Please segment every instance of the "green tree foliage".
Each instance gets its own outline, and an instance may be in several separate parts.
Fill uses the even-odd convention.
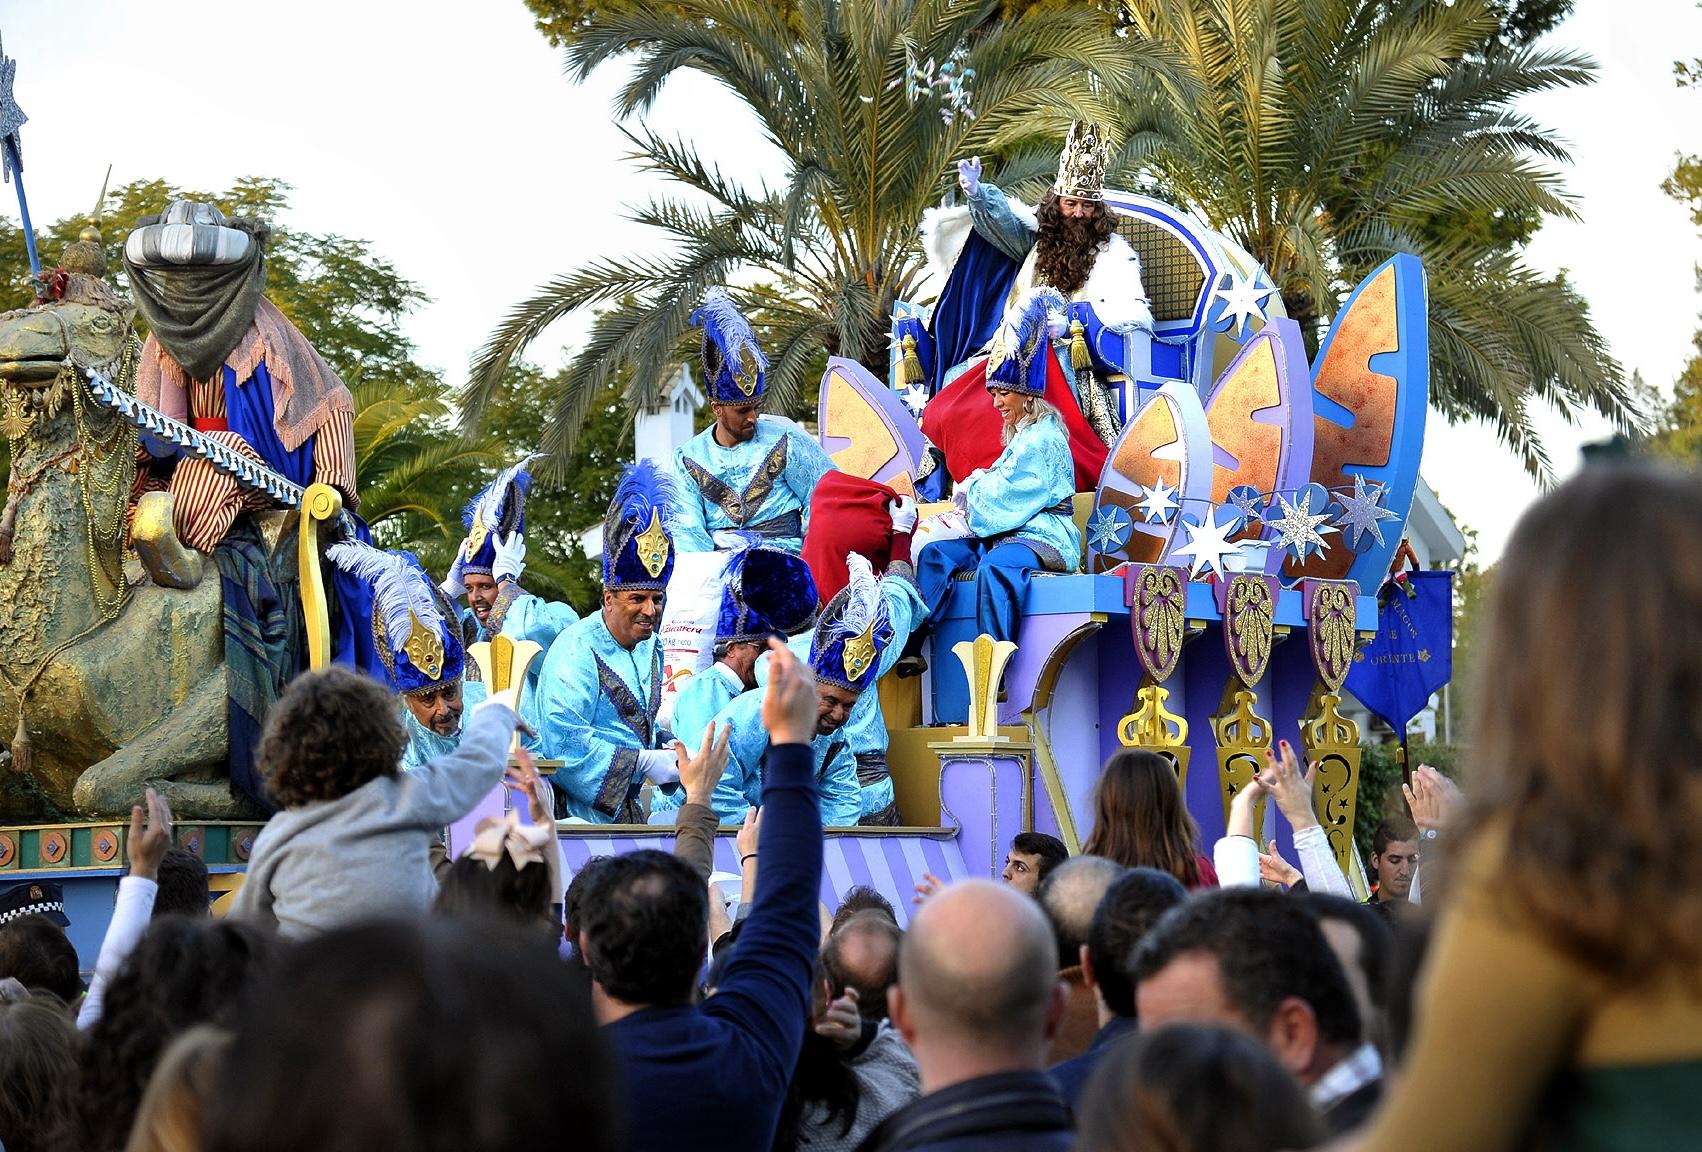
[[[1142,72],[1122,115],[1127,141],[1115,165],[1122,180],[1168,190],[1260,260],[1270,272],[1291,314],[1315,341],[1347,290],[1390,253],[1409,250],[1425,260],[1429,281],[1432,402],[1450,419],[1478,418],[1490,423],[1536,477],[1549,478],[1552,469],[1532,422],[1532,407],[1546,403],[1567,414],[1589,407],[1626,429],[1639,420],[1627,382],[1590,320],[1588,306],[1563,279],[1537,274],[1493,228],[1445,226],[1516,215],[1573,217],[1574,211],[1555,166],[1568,158],[1555,137],[1516,109],[1517,98],[1591,80],[1595,67],[1584,55],[1507,41],[1498,9],[1481,0],[1125,0],[1129,31],[1139,40],[1170,46],[1183,56],[1187,86],[1163,72]]]
[[[1695,461],[1702,458],[1702,326],[1692,336],[1693,352],[1675,381],[1672,398],[1666,399],[1653,388],[1643,387],[1646,402],[1655,415],[1649,434],[1641,444],[1643,450],[1665,457]],[[1687,209],[1693,225],[1702,230],[1702,156],[1682,153],[1662,186],[1664,192]],[[1702,86],[1702,57],[1688,61],[1676,61],[1674,67],[1676,83],[1681,87]],[[1696,269],[1697,288],[1702,291],[1702,266]]]
[[[675,242],[667,256],[602,259],[552,281],[513,308],[477,355],[465,401],[465,421],[476,427],[507,365],[550,323],[577,310],[605,307],[568,371],[544,444],[559,461],[567,457],[595,398],[624,370],[631,370],[625,397],[629,411],[648,401],[689,346],[688,315],[711,285],[732,283],[738,301],[754,316],[770,360],[771,405],[793,411],[824,348],[884,370],[891,305],[916,291],[924,266],[915,230],[922,213],[945,191],[954,160],[1010,148],[1036,133],[1061,138],[1072,117],[1107,118],[1110,87],[1093,79],[1166,67],[1167,51],[1111,36],[1112,19],[1091,5],[1071,5],[1001,21],[999,0],[901,0],[878,4],[845,0],[797,0],[793,11],[742,0],[675,0],[664,5],[601,6],[567,51],[569,74],[581,80],[617,56],[630,60],[631,74],[614,103],[618,118],[638,118],[629,131],[640,166],[669,178],[687,197],[664,196],[636,209],[634,216]],[[659,137],[641,122],[668,77],[684,67],[717,79],[747,104],[764,136],[787,157],[776,186],[746,187],[707,163],[690,143]],[[962,45],[973,68],[973,117],[944,118],[936,99],[909,99],[904,82],[907,63],[946,59]]]

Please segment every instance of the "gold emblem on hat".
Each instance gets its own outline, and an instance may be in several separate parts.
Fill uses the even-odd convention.
[[[757,367],[748,348],[741,348],[739,355],[739,370],[732,373],[735,384],[746,397],[753,397],[759,379]]]
[[[484,520],[482,506],[475,515],[464,544],[464,558],[470,562],[483,545],[489,533],[489,529]]]
[[[659,578],[666,565],[669,557],[670,541],[661,524],[659,510],[653,509],[649,526],[635,538],[637,556],[641,564],[652,578]]]
[[[876,654],[873,636],[875,625],[872,620],[868,627],[860,634],[846,641],[843,651],[843,662],[848,680],[857,681],[875,661]]]
[[[444,653],[442,641],[436,630],[427,626],[414,612],[410,611],[410,632],[403,646],[403,650],[412,665],[431,680],[439,680],[444,664]]]

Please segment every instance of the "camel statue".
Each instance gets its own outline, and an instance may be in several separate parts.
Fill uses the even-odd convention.
[[[136,464],[137,433],[129,422],[92,401],[85,374],[88,369],[127,385],[139,345],[132,327],[133,308],[107,287],[99,246],[86,240],[68,248],[66,265],[50,279],[52,301],[0,315],[0,425],[11,450],[10,497],[0,524],[0,747],[13,731],[10,753],[0,751],[0,823],[126,814],[147,783],[159,788],[182,817],[229,820],[253,815],[249,801],[233,795],[226,776],[228,725],[220,583],[215,572],[177,588],[157,586],[125,546],[128,510]]]

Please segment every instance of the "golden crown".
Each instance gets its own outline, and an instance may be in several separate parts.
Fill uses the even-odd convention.
[[[1110,141],[1102,127],[1089,121],[1074,121],[1060,156],[1054,191],[1060,196],[1086,200],[1101,200],[1103,196]]]

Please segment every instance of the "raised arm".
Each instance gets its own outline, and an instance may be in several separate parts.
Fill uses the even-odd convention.
[[[817,904],[822,872],[823,843],[810,745],[816,725],[817,694],[810,670],[777,641],[770,641],[773,655],[762,715],[771,740],[766,757],[762,815],[758,846],[760,881],[750,916],[741,931],[715,996],[705,1003],[704,1012],[727,1018],[745,1033],[755,1052],[765,1059],[771,1082],[784,1085],[795,1062],[809,1014],[810,988],[818,942]]]
[[[521,719],[504,701],[487,699],[472,708],[458,747],[403,777],[398,812],[400,818],[427,828],[447,825],[467,814],[479,800],[503,781],[511,739]]]
[[[130,867],[129,874],[119,880],[116,904],[101,946],[93,979],[77,1013],[77,1027],[84,1032],[93,1027],[103,1013],[105,989],[134,950],[149,923],[158,890],[158,870],[172,842],[172,817],[168,802],[149,787],[144,792],[145,806],[133,806],[126,852]]]

